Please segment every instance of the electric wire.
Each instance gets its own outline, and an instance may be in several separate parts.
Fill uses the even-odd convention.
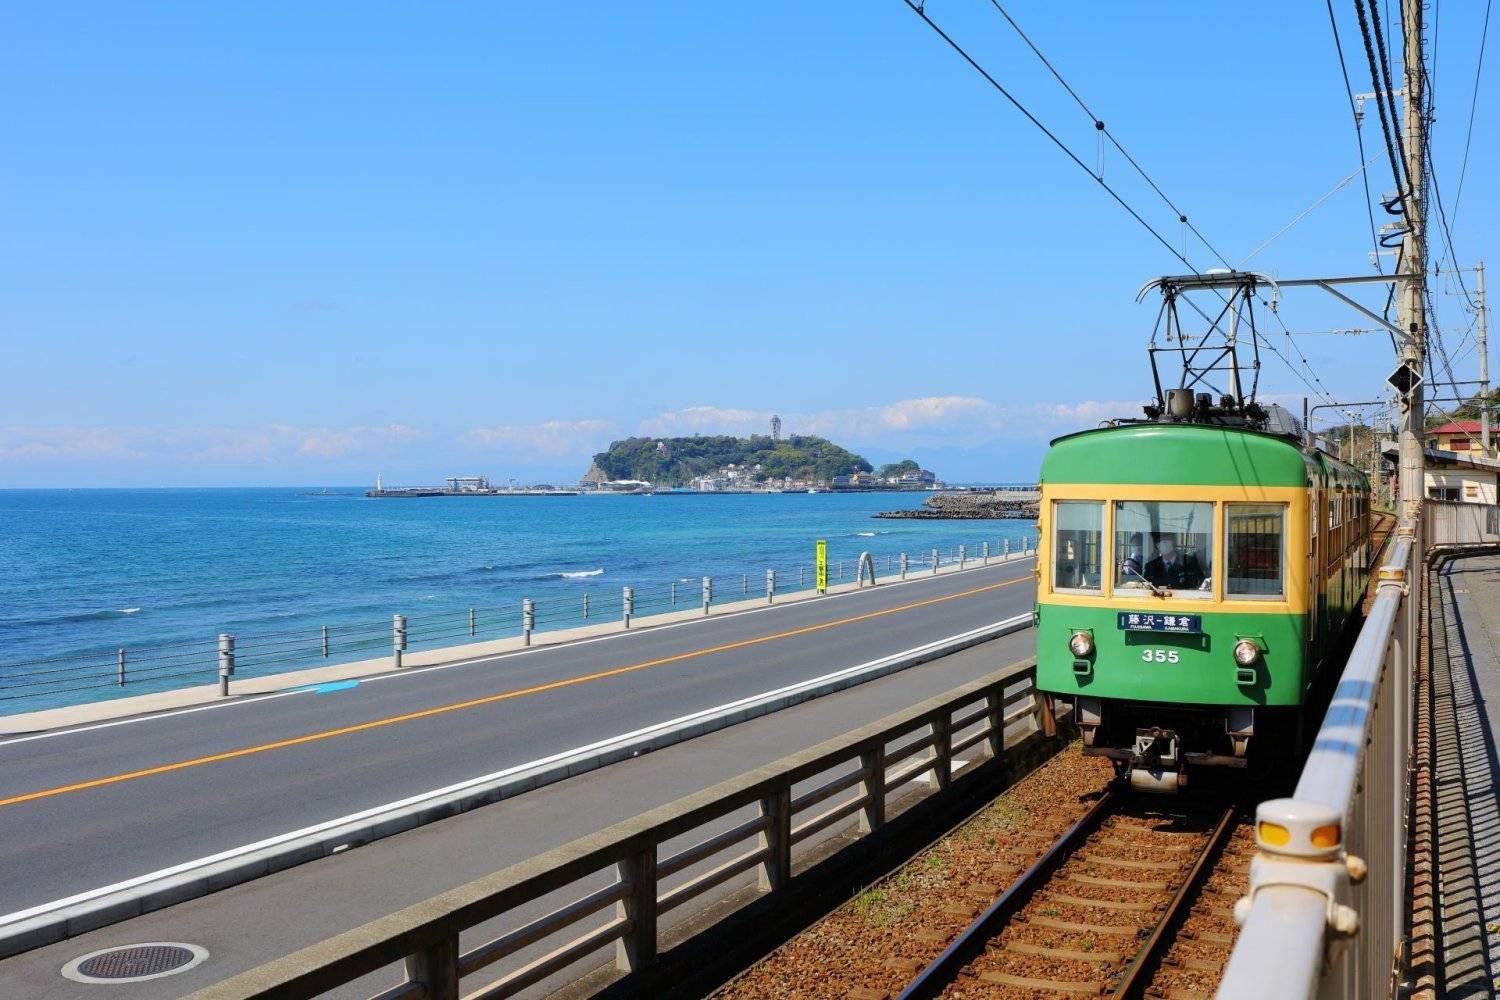
[[[998,0],[990,0],[991,5],[995,8],[1090,119],[1098,132],[1102,134],[1161,199],[1178,217],[1178,221],[1189,229],[1208,250],[1227,267],[1233,267],[1221,252],[1210,242],[1126,149],[1104,122],[1072,87]]]
[[[1396,187],[1396,199],[1381,204],[1390,214],[1403,214],[1409,219],[1416,215],[1407,208],[1408,185],[1404,183],[1401,158],[1397,154],[1397,147],[1392,138],[1392,123],[1387,115],[1385,103],[1380,99],[1382,84],[1380,59],[1384,56],[1378,57],[1371,35],[1370,23],[1364,0],[1354,0],[1363,44],[1376,97],[1377,116],[1380,122],[1386,150]],[[1400,201],[1402,208],[1399,212],[1393,207],[1396,201]],[[1383,247],[1389,245],[1383,240],[1378,240]]]
[[[911,0],[902,1],[992,87],[1041,132],[1080,169],[1104,189],[1114,201],[1176,258],[1195,273],[1199,273],[1186,256],[1176,248],[1111,186],[1083,162],[1076,153],[1059,138],[955,40],[942,29],[925,11],[924,4]]]
[[[1201,273],[1185,254],[1173,246],[1097,173],[1092,170],[1063,142],[992,75],[962,46],[936,23],[925,11],[925,2],[902,1],[994,89],[1035,126],[1084,172],[1110,194],[1112,198],[1176,258],[1196,274]],[[1179,215],[1178,221],[1188,227],[1210,251],[1227,267],[1234,271],[1234,266],[1211,244],[1109,131],[1104,123],[1070,85],[997,0],[990,1],[1094,123],[1097,131],[1102,132],[1166,204]],[[1279,314],[1278,321],[1318,386],[1322,385],[1321,380],[1311,368]],[[1271,352],[1314,392],[1320,391],[1296,370],[1274,346]],[[1324,398],[1332,400],[1323,390]],[[1207,321],[1208,316],[1198,309]],[[1266,305],[1264,298],[1257,296]]]
[[[1367,168],[1372,159],[1366,153],[1355,100],[1337,22],[1331,0],[1324,0],[1328,14],[1355,133],[1361,164],[1361,172],[1365,196],[1365,204],[1374,254],[1373,261],[1377,271],[1381,271],[1379,236],[1373,212],[1373,202]]]
[[[1471,144],[1481,76],[1487,42],[1487,36],[1492,4],[1492,0],[1487,0],[1486,4],[1478,59],[1476,67],[1464,151],[1454,203],[1454,215],[1457,216],[1465,179]]]

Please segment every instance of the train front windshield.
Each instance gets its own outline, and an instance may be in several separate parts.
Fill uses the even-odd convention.
[[[1114,509],[1116,590],[1166,588],[1181,597],[1211,598],[1214,567],[1213,522],[1214,503],[1208,502],[1151,501],[1118,501]]]

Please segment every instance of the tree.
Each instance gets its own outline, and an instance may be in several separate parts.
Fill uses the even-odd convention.
[[[881,478],[889,478],[917,472],[921,470],[921,466],[914,459],[906,459],[899,462],[887,464],[882,467],[878,474]]]

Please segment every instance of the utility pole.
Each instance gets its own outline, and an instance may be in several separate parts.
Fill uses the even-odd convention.
[[[1484,265],[1481,260],[1476,266],[1477,282],[1476,303],[1478,308],[1477,327],[1480,386],[1481,436],[1482,452],[1485,457],[1489,458],[1491,434],[1490,392],[1487,349],[1487,326],[1484,275]]]
[[[1409,54],[1403,80],[1405,95],[1405,163],[1410,189],[1405,200],[1408,229],[1402,244],[1402,270],[1407,280],[1401,281],[1398,296],[1398,325],[1406,337],[1401,343],[1401,358],[1416,377],[1401,401],[1399,444],[1400,460],[1400,491],[1399,530],[1418,539],[1418,565],[1425,554],[1421,550],[1419,520],[1424,492],[1425,393],[1420,377],[1424,367],[1425,323],[1422,280],[1425,270],[1426,248],[1425,211],[1425,170],[1424,73],[1420,71],[1423,50],[1422,2],[1402,2],[1404,51]],[[1411,71],[1415,61],[1418,71]]]

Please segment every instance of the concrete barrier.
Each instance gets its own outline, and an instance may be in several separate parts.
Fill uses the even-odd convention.
[[[951,793],[953,779],[975,772],[985,760],[1010,759],[1042,730],[1032,659],[1011,666],[907,710],[414,905],[194,993],[188,1000],[232,1000],[319,995],[404,960],[406,980],[377,995],[381,999],[458,1000],[461,979],[510,959],[500,976],[470,987],[469,996],[510,997],[610,945],[616,949],[616,967],[631,978],[631,995],[652,995],[657,984],[658,916],[744,873],[755,871],[761,895],[782,894],[795,884],[793,864],[795,847],[841,821],[856,820],[861,835],[883,827],[888,794],[929,773],[941,795]],[[463,950],[459,934],[611,868],[616,877],[547,914]],[[754,816],[711,836],[704,829],[749,806],[758,807]],[[615,918],[579,935],[574,926],[612,907]],[[549,949],[541,957],[517,966],[513,956],[533,943]],[[696,831],[700,839],[667,855],[662,846]],[[664,889],[664,880],[694,872],[686,881]],[[955,764],[965,751],[974,756],[965,766]],[[565,931],[578,935],[552,946]]]

